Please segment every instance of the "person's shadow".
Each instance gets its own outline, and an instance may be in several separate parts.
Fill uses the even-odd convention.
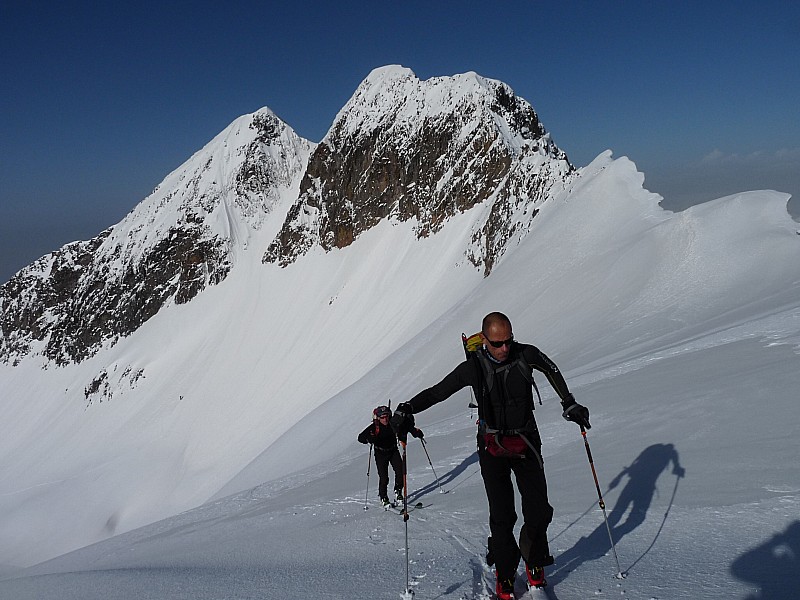
[[[639,527],[644,521],[657,489],[656,484],[660,475],[672,463],[672,473],[677,477],[669,504],[659,529],[652,543],[631,565],[623,574],[629,572],[651,549],[660,535],[677,491],[678,482],[685,474],[685,470],[680,464],[677,451],[672,444],[654,444],[645,449],[634,461],[631,465],[623,469],[609,484],[609,490],[615,488],[625,475],[629,479],[620,494],[614,507],[608,515],[608,529],[602,521],[590,535],[581,537],[574,546],[557,556],[555,568],[549,578],[553,584],[564,579],[570,571],[574,570],[585,562],[602,558],[611,551],[611,543],[609,539],[609,528],[615,544],[625,535]]]
[[[436,480],[416,490],[409,494],[408,502],[417,501],[431,492],[438,489],[445,493],[450,490],[446,487],[450,483],[466,470],[470,465],[478,462],[478,456],[477,451],[465,457],[461,463],[446,473],[437,481]]]
[[[800,521],[794,521],[782,532],[776,534],[761,545],[742,554],[733,562],[730,568],[731,574],[738,579],[759,586],[759,591],[752,595],[747,596],[746,600],[779,599],[789,600],[796,597],[800,586]]]

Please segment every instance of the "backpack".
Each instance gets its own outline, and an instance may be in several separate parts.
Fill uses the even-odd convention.
[[[498,368],[486,357],[482,350],[482,342],[480,332],[468,337],[462,333],[462,341],[467,359],[476,361],[476,367],[482,374],[482,388],[474,390],[478,404],[479,418],[479,433],[488,452],[497,457],[523,458],[529,447],[538,461],[542,465],[540,454],[529,439],[535,432],[535,439],[539,444],[535,421],[526,417],[527,407],[519,405],[503,405],[504,416],[506,407],[517,413],[512,415],[511,420],[520,423],[525,419],[525,424],[518,428],[498,430],[488,425],[486,421],[487,402],[491,402],[491,392],[499,376],[505,381],[513,370],[517,370],[534,389],[541,405],[541,396],[533,376],[531,365],[520,356],[510,363]],[[492,406],[494,414],[498,411],[498,406]],[[535,408],[535,403],[531,403],[531,408]]]
[[[477,360],[481,367],[486,387],[486,391],[491,392],[494,384],[494,380],[495,376],[502,373],[504,377],[508,376],[509,371],[517,367],[523,376],[532,386],[536,393],[540,405],[542,405],[542,399],[532,373],[532,367],[520,356],[514,361],[498,369],[494,369],[491,363],[482,353],[482,341],[480,332],[468,337],[462,332],[462,341],[467,359]]]

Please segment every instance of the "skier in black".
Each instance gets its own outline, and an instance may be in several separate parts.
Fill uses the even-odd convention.
[[[375,462],[379,477],[379,497],[383,506],[388,507],[391,503],[388,497],[388,490],[389,476],[388,467],[391,463],[395,476],[394,483],[395,501],[403,502],[403,466],[401,457],[397,447],[397,438],[389,423],[392,414],[388,406],[381,405],[373,410],[373,422],[358,435],[358,441],[363,444],[373,444],[375,457]],[[423,431],[413,427],[406,431],[416,438],[423,438]]]
[[[478,404],[479,423],[478,434],[478,455],[489,507],[490,533],[487,563],[496,567],[497,595],[501,600],[513,598],[513,587],[520,558],[524,558],[529,586],[541,587],[545,586],[544,567],[553,564],[547,540],[547,528],[552,519],[553,509],[549,503],[541,453],[541,439],[533,416],[532,369],[543,372],[561,400],[564,418],[590,429],[588,409],[576,402],[557,366],[539,348],[514,341],[510,320],[502,313],[492,312],[483,319],[481,333],[482,347],[435,385],[419,393],[410,400],[397,406],[391,424],[401,441],[414,426],[414,415],[447,398],[466,386],[473,388]],[[516,518],[512,472],[519,488],[524,522],[517,542],[513,533]]]

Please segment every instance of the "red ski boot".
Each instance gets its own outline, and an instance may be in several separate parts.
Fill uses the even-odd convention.
[[[498,600],[514,600],[514,578],[502,578],[496,573],[496,595]]]
[[[547,582],[544,575],[544,571],[543,567],[529,567],[526,563],[526,571],[528,582],[530,588],[546,588]]]

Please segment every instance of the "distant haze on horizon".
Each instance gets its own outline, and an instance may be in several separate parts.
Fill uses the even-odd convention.
[[[664,196],[664,207],[675,210],[738,192],[770,188],[793,195],[788,208],[797,221],[800,216],[800,127],[795,100],[800,96],[797,59],[800,54],[800,4],[775,1],[738,5],[716,1],[682,5],[616,2],[509,2],[501,7],[444,1],[433,4],[414,1],[398,6],[377,5],[366,11],[355,1],[316,6],[268,5],[248,0],[223,9],[202,0],[188,4],[116,6],[77,2],[66,5],[5,5],[0,11],[0,68],[6,87],[0,119],[0,284],[36,259],[72,241],[89,239],[120,220],[170,173],[238,117],[267,105],[303,137],[320,142],[339,110],[373,68],[401,63],[423,79],[472,71],[506,83],[533,105],[546,129],[576,167],[584,166],[607,148],[634,161],[645,177],[645,188]]]

